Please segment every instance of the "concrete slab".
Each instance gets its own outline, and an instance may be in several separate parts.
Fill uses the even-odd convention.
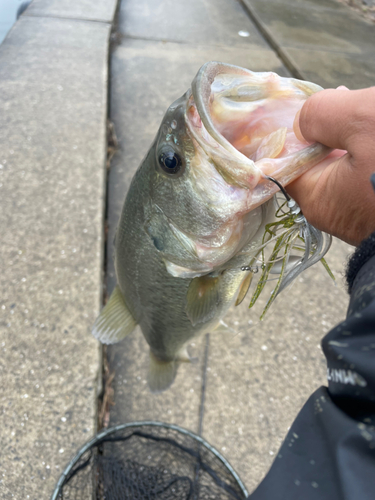
[[[0,439],[2,446],[0,497],[37,500],[49,498],[62,469],[77,448],[93,435],[96,429],[96,395],[100,363],[100,348],[88,331],[100,307],[101,295],[103,201],[105,182],[107,80],[107,51],[110,26],[106,24],[23,16],[14,27],[0,49],[0,189],[1,195],[0,228],[2,236],[2,257],[0,294],[1,362],[1,414]]]
[[[171,103],[188,89],[198,69],[205,61],[217,59],[248,67],[256,71],[273,70],[286,73],[272,50],[251,46],[251,51],[244,49],[205,47],[201,45],[169,43],[124,39],[112,54],[111,69],[111,95],[110,116],[114,123],[119,145],[119,149],[112,162],[109,179],[108,236],[108,257],[112,256],[114,234],[125,195],[135,171],[149,147],[159,127],[163,115]],[[113,383],[115,404],[110,413],[110,426],[136,419],[150,419],[172,422],[198,432],[205,338],[198,339],[191,355],[199,357],[199,363],[181,366],[176,380],[171,389],[160,395],[152,395],[145,384],[148,366],[148,346],[139,330],[119,344],[107,348],[110,369],[116,373]],[[110,257],[107,264],[108,290],[112,290],[115,283],[113,261]]]
[[[288,54],[293,64],[301,70],[305,78],[318,84],[326,88],[335,88],[339,85],[344,85],[351,89],[358,89],[373,86],[375,79],[375,57],[365,54],[364,55],[339,53],[326,51],[288,48]]]
[[[289,47],[300,48],[357,54],[366,54],[373,55],[373,49],[375,42],[375,32],[373,24],[362,19],[348,10],[324,11],[324,16],[319,9],[311,8],[307,9],[299,6],[278,2],[269,1],[265,3],[261,0],[242,0],[251,7],[277,42],[282,48]]]
[[[252,45],[264,47],[269,47],[254,25],[248,18],[239,2],[235,0],[191,0],[187,2],[183,0],[165,0],[161,2],[157,0],[125,0],[120,4],[118,27],[121,34],[129,37],[211,45],[246,47],[250,50]],[[238,35],[240,31],[249,33],[246,37]]]
[[[90,0],[33,0],[32,2],[25,12],[23,16],[51,17],[55,17],[86,20],[99,21],[110,23],[113,21],[117,4],[117,0],[109,0],[97,2]]]
[[[346,257],[352,248],[337,239],[327,257],[328,262],[338,281],[336,287],[321,264],[308,270],[288,289],[283,292],[273,305],[262,322],[258,319],[268,298],[267,293],[259,298],[253,309],[248,309],[251,293],[240,306],[231,310],[225,321],[236,333],[213,332],[210,337],[206,400],[203,424],[203,436],[223,453],[238,473],[250,492],[257,486],[268,470],[294,418],[311,393],[321,385],[326,385],[326,363],[320,348],[320,340],[329,329],[344,318],[348,301],[342,278]],[[269,291],[273,288],[270,282]]]

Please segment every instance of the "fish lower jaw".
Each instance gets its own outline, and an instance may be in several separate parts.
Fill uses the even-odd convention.
[[[213,266],[209,265],[204,266],[200,269],[194,269],[186,268],[182,266],[175,264],[165,259],[164,260],[165,265],[168,273],[172,276],[176,278],[191,279],[207,274],[213,271]]]

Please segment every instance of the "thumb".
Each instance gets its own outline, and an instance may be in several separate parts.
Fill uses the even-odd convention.
[[[359,132],[363,133],[363,122],[368,120],[369,110],[370,103],[374,102],[374,88],[352,91],[340,87],[337,89],[332,89],[324,90],[313,95],[307,100],[296,117],[294,124],[294,130],[297,137],[299,138],[303,137],[307,142],[318,142],[335,149],[340,149],[347,150],[351,153],[350,149],[356,144],[353,139]]]

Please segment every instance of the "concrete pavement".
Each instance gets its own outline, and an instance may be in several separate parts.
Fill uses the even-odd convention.
[[[0,229],[2,233],[0,303],[1,443],[0,498],[48,499],[60,473],[77,448],[96,432],[97,392],[101,371],[100,347],[89,333],[90,327],[102,303],[106,140],[109,36],[117,2],[90,2],[83,0],[34,0],[0,47]],[[165,109],[187,89],[200,65],[212,58],[262,71],[272,70],[284,75],[299,75],[326,86],[344,84],[354,89],[374,83],[373,31],[370,24],[334,0],[273,0],[267,3],[256,0],[198,0],[190,1],[122,0],[111,63],[110,112],[119,141],[119,149],[112,162],[109,180],[107,290],[114,288],[111,241],[117,219],[130,179],[154,137]],[[196,365],[182,365],[173,388],[160,395],[150,395],[145,383],[148,359],[147,347],[139,330],[108,352],[110,368],[115,371],[113,406],[110,415],[110,425],[137,419],[157,419],[179,424],[199,433],[225,454],[251,491],[267,471],[290,423],[309,394],[325,380],[325,363],[318,344],[323,334],[345,314],[347,299],[341,274],[350,247],[337,241],[327,259],[338,280],[337,287],[332,285],[322,266],[315,266],[278,300],[263,323],[257,322],[265,297],[250,314],[245,304],[231,311],[226,320],[237,334],[216,333],[196,341],[190,350],[201,360]]]
[[[334,0],[272,0],[265,2],[261,0],[241,0],[251,17],[265,36],[282,58],[290,70],[298,77],[316,82],[324,87],[335,87],[339,85],[345,85],[351,89],[373,86],[375,79],[375,58],[374,54],[375,36],[374,23],[365,19],[347,6]]]
[[[0,411],[0,499],[35,500],[48,499],[63,468],[79,446],[96,432],[97,387],[101,374],[101,349],[88,330],[102,303],[103,223],[106,177],[107,61],[109,36],[116,3],[110,0],[102,4],[101,11],[87,3],[83,12],[76,8],[79,2],[60,1],[58,11],[50,10],[53,2],[35,1],[14,26],[0,47],[0,218],[1,252],[0,317],[1,378]]]

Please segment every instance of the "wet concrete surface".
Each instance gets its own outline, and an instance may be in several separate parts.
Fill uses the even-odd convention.
[[[315,82],[326,88],[335,88],[339,85],[344,85],[351,89],[358,89],[373,86],[375,79],[375,58],[372,53],[356,54],[341,53],[318,50],[309,50],[289,47],[288,52],[289,56],[293,62],[297,67],[303,67],[303,72],[305,78]]]
[[[309,48],[320,49],[332,52],[359,53],[373,52],[375,40],[375,32],[373,24],[365,22],[350,12],[336,8],[320,10],[313,5],[309,8],[277,2],[263,2],[259,0],[244,0],[249,2],[280,44],[284,47]]]
[[[242,0],[257,25],[271,42],[277,51],[283,55],[285,59],[301,78],[308,79],[325,87],[332,86],[344,85],[352,89],[361,88],[373,85],[374,80],[375,62],[374,50],[375,38],[374,23],[365,19],[347,6],[333,0],[328,1],[314,0],[273,0],[266,2],[259,0]]]
[[[191,0],[187,2],[168,0],[161,2],[157,0],[139,0],[138,2],[128,1],[122,2],[119,14],[119,21],[118,30],[124,36],[144,39],[164,40],[170,42],[178,42],[192,44],[201,44],[212,46],[250,48],[249,44],[267,48],[267,44],[254,25],[247,17],[240,3],[236,0]],[[237,33],[245,30],[249,35],[243,38]]]

